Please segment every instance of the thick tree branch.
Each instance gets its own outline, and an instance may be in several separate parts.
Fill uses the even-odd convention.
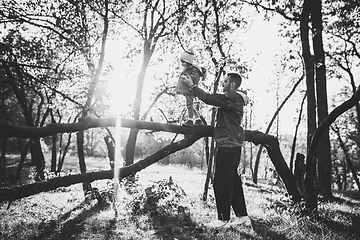
[[[190,146],[199,139],[206,136],[213,136],[214,132],[213,126],[205,125],[200,126],[184,127],[175,125],[125,119],[121,119],[121,127],[140,129],[150,129],[156,131],[165,131],[185,135],[184,139],[168,145],[146,158],[133,164],[120,169],[120,174],[121,178],[126,177],[143,169],[169,155],[175,152]],[[0,122],[0,138],[19,137],[27,138],[51,136],[56,133],[65,132],[74,132],[91,128],[100,127],[116,127],[116,118],[92,118],[88,117],[81,119],[78,123],[64,124],[50,124],[44,127],[22,127]],[[113,169],[109,171],[86,173],[58,178],[42,182],[10,188],[4,188],[0,189],[0,201],[11,201],[42,192],[52,190],[62,186],[67,186],[78,183],[85,182],[90,182],[101,179],[109,179],[113,178]],[[289,193],[295,201],[298,201],[300,196],[295,184],[294,178],[289,169],[285,161],[279,148],[278,140],[273,136],[257,131],[251,131],[245,130],[245,140],[257,144],[261,144],[265,146],[276,169],[283,180]]]
[[[323,134],[336,119],[340,115],[356,105],[360,100],[360,87],[358,87],[357,91],[354,93],[352,97],[334,109],[328,116],[328,117],[323,120],[315,132],[311,141],[311,143],[308,152],[307,159],[314,158],[315,158],[318,145]]]
[[[18,126],[8,123],[0,122],[0,138],[6,138],[15,137],[26,138],[43,137],[50,136],[56,133],[64,133],[75,132],[85,130],[92,128],[103,127],[116,127],[116,118],[97,118],[87,117],[85,118],[81,118],[78,123],[62,124],[50,124],[44,127],[30,127]],[[150,129],[156,131],[163,131],[182,134],[186,135],[191,133],[193,130],[192,128],[179,126],[175,125],[150,122],[134,120],[125,119],[121,119],[121,127],[139,129]],[[209,131],[209,135],[213,135],[213,128],[210,126],[198,126],[198,128],[205,129]]]
[[[0,201],[11,201],[19,199],[33,195],[42,192],[53,190],[59,187],[64,187],[79,183],[86,182],[91,182],[96,180],[107,179],[112,179],[114,176],[114,170],[109,170],[107,171],[93,172],[67,176],[58,178],[51,179],[47,181],[24,185],[11,188],[0,188]],[[200,130],[194,131],[194,132],[182,140],[178,142],[172,143],[144,159],[137,162],[133,164],[119,169],[120,179],[124,178],[144,169],[150,165],[171,154],[177,151],[181,150],[190,146],[199,139],[206,135],[206,131]]]

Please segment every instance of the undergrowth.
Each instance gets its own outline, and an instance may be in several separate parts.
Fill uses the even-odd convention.
[[[267,184],[246,184],[244,187],[249,215],[252,221],[254,231],[213,230],[206,228],[204,224],[213,220],[216,215],[215,202],[210,188],[207,202],[202,202],[201,197],[201,189],[197,189],[198,195],[189,195],[183,188],[183,179],[176,181],[175,177],[169,177],[162,180],[152,181],[150,185],[145,186],[139,183],[138,178],[133,181],[122,181],[120,191],[117,196],[115,203],[113,181],[100,181],[93,183],[94,188],[84,196],[81,185],[59,188],[54,191],[43,193],[16,201],[7,209],[7,203],[0,204],[0,239],[40,239],[102,239],[106,240],[117,239],[159,239],[163,240],[186,239],[255,239],[298,240],[334,240],[338,239],[353,240],[360,239],[359,227],[354,227],[353,221],[358,217],[360,207],[358,201],[341,197],[331,200],[319,199],[319,214],[315,217],[304,215],[305,203],[295,204],[287,198],[284,189],[271,186]],[[191,179],[191,172],[181,169],[183,175]]]

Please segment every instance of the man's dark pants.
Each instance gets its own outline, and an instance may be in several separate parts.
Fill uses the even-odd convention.
[[[232,207],[237,217],[243,216],[247,216],[247,212],[241,178],[238,173],[237,170],[240,161],[241,151],[241,147],[218,147],[216,155],[216,161],[214,181],[214,190],[218,215],[218,220],[230,220],[230,207]]]

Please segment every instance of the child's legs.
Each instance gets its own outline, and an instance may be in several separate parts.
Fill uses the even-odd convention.
[[[190,119],[196,117],[194,118],[198,118],[199,117],[195,109],[194,108],[193,103],[194,105],[194,96],[189,94],[185,94],[187,95],[184,95],[186,100],[186,105],[188,112],[188,118]]]

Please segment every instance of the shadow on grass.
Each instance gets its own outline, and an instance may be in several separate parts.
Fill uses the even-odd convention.
[[[259,239],[266,240],[287,240],[288,238],[284,235],[279,233],[272,230],[271,231],[272,224],[267,221],[265,221],[262,219],[254,219],[256,220],[252,220],[252,222],[253,228],[259,238]]]
[[[360,226],[352,226],[348,224],[345,224],[341,222],[333,220],[327,217],[324,217],[321,216],[317,217],[317,220],[323,224],[328,228],[335,232],[342,233],[348,235],[352,235],[355,237],[357,237],[353,239],[360,239],[360,230],[359,228]]]
[[[349,237],[354,236],[353,240],[354,239],[360,239],[360,228],[357,226],[360,226],[357,221],[360,223],[360,217],[356,214],[349,212],[343,211],[332,207],[331,210],[319,211],[318,215],[313,218],[313,224],[305,226],[307,230],[315,234],[319,234],[318,231],[324,227],[328,231],[335,233],[339,233]],[[278,201],[272,200],[272,204],[270,208],[279,213],[286,211],[295,216],[302,217],[309,217],[306,213],[305,209],[303,209],[301,205],[293,205],[288,202]],[[277,236],[275,232],[271,233],[269,226],[272,226],[267,222],[262,222],[261,220],[253,224],[255,229],[256,228],[259,230],[257,232],[265,237],[267,237],[263,239],[286,239],[286,237],[281,235]],[[334,197],[330,199],[322,199],[321,202],[325,203],[329,202],[330,203],[334,202],[351,206],[356,206],[356,204],[347,201],[343,201],[343,199]],[[260,233],[265,230],[266,234],[262,234]],[[259,224],[258,228],[254,225]],[[273,233],[276,236],[271,237]],[[309,226],[315,226],[312,228]]]
[[[193,239],[201,240],[216,239],[222,239],[233,240],[237,239],[248,240],[287,240],[286,236],[271,230],[271,225],[269,222],[256,219],[252,219],[253,227],[253,231],[245,227],[237,231],[229,229],[227,230],[221,230],[207,229],[201,222],[200,224],[192,220],[190,216],[174,215],[153,215],[151,219],[155,233],[156,239],[161,239],[165,240],[176,239],[182,240]]]
[[[203,239],[207,239],[208,234],[207,234],[205,229],[201,226],[200,226],[195,222],[188,216],[184,215],[178,215],[152,214],[151,218],[153,227],[156,232],[155,235],[160,239],[182,239],[180,240],[189,239],[197,239],[201,240]]]
[[[67,212],[61,216],[56,220],[52,220],[49,222],[44,222],[39,225],[39,233],[35,236],[30,237],[29,240],[56,239],[78,239],[79,235],[85,231],[85,225],[83,224],[85,220],[97,214],[106,209],[110,205],[106,204],[97,204],[86,203],[85,201],[80,204],[71,210]]]

